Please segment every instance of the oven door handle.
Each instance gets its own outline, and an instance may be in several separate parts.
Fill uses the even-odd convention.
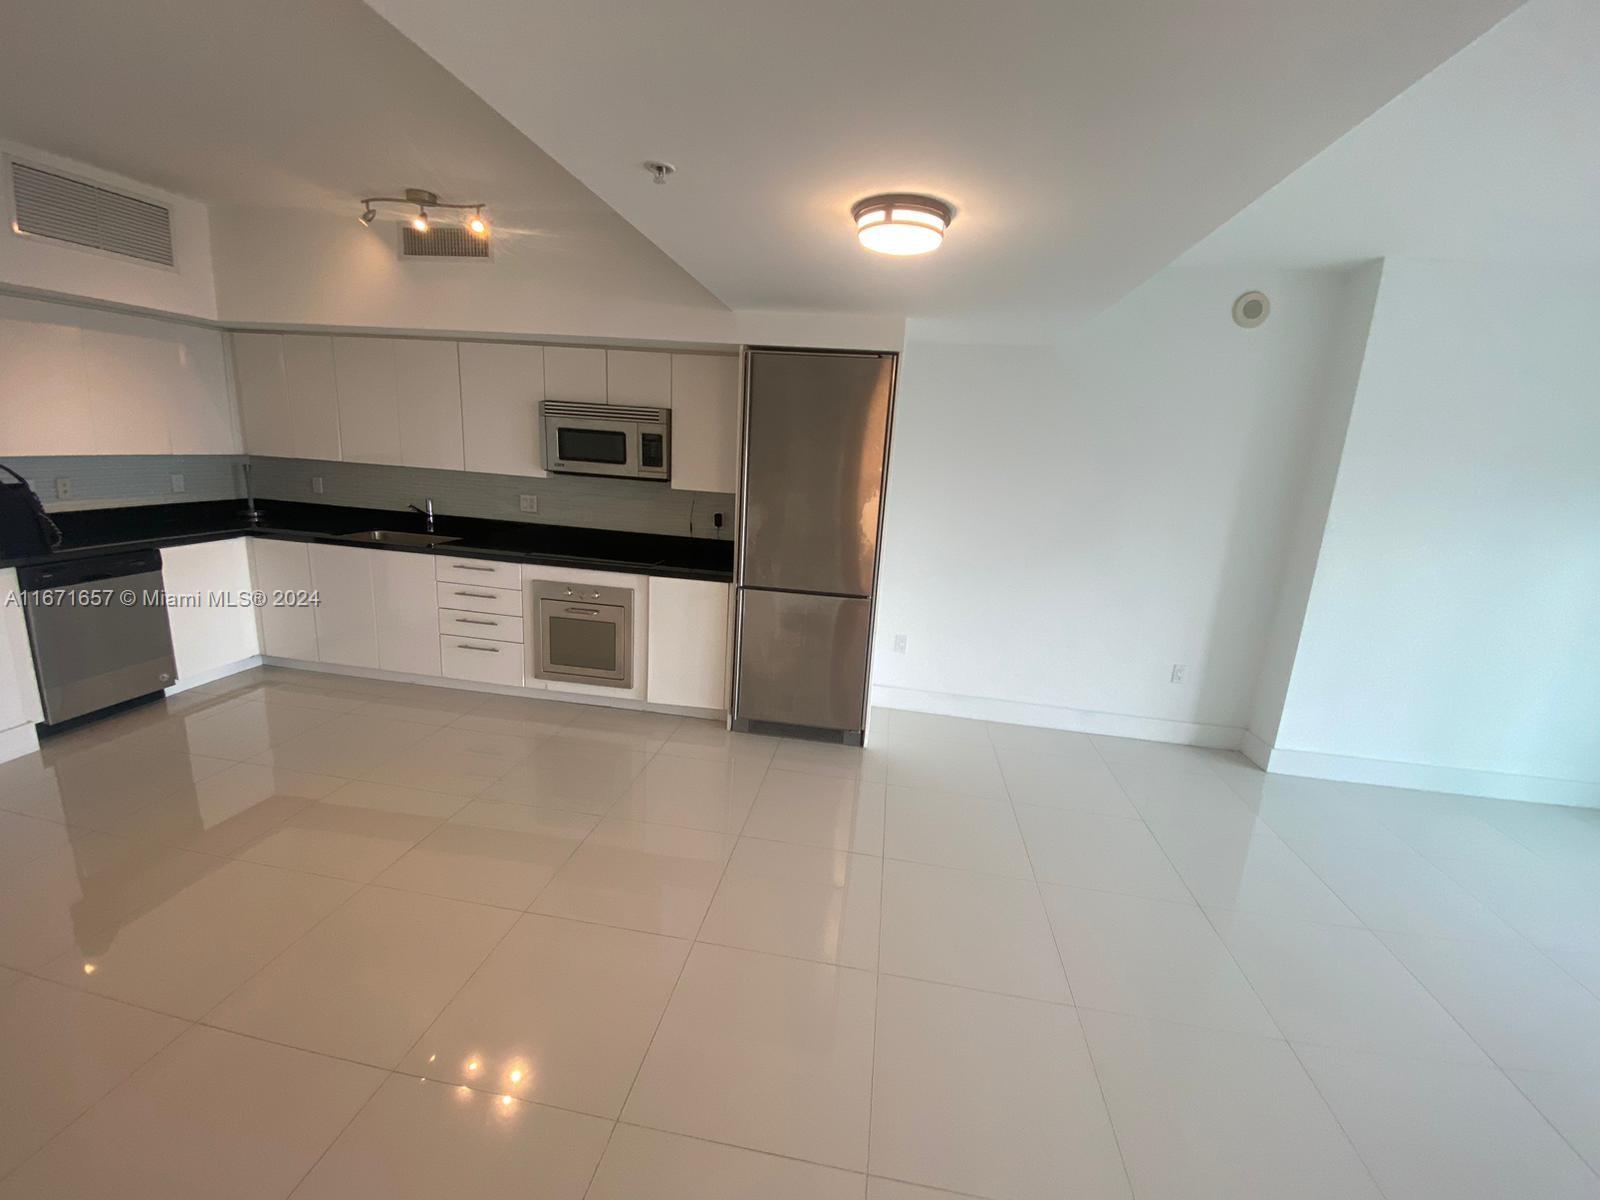
[[[568,606],[563,611],[570,613],[594,616],[600,616],[599,609]]]

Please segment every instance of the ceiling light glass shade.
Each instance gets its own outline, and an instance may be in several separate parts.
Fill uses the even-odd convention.
[[[901,256],[924,254],[940,247],[954,213],[949,205],[932,197],[909,195],[882,195],[859,201],[852,209],[859,241],[867,248],[879,253]]]

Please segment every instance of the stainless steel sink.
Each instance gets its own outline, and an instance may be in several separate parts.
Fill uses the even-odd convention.
[[[423,533],[383,530],[366,530],[337,536],[342,540],[372,544],[410,546],[424,548],[457,542],[462,539],[430,533]]]

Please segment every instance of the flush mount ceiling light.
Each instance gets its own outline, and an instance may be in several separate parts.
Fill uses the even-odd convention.
[[[918,255],[933,251],[940,246],[953,216],[953,208],[943,201],[927,196],[904,194],[886,194],[867,198],[856,203],[851,211],[856,224],[857,236],[863,246],[878,253],[900,256]]]
[[[431,230],[428,208],[465,212],[471,210],[471,215],[463,219],[463,225],[474,237],[486,238],[490,231],[488,220],[483,214],[484,205],[480,203],[455,203],[443,202],[436,193],[425,189],[406,188],[403,196],[380,196],[363,198],[360,202],[364,207],[359,219],[363,225],[371,225],[378,215],[374,205],[380,203],[416,206],[417,212],[408,222],[417,233],[424,234]]]

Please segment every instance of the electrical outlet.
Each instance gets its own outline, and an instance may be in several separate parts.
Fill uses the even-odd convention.
[[[175,473],[170,476],[171,484],[171,489],[173,493],[184,493],[186,490],[185,478],[183,474]]]
[[[1185,680],[1187,668],[1185,664],[1173,664],[1171,668],[1170,677],[1170,682],[1174,684],[1182,684]]]
[[[907,635],[903,633],[896,633],[893,638],[893,653],[902,654],[906,653],[907,645]]]
[[[536,495],[522,494],[519,498],[519,507],[521,512],[526,513],[538,513],[538,499]]]
[[[314,476],[311,480],[311,488],[313,493],[319,495],[324,494],[324,479],[320,476]]]
[[[57,477],[55,481],[55,488],[56,498],[60,500],[70,499],[73,494],[73,485],[70,477]]]

